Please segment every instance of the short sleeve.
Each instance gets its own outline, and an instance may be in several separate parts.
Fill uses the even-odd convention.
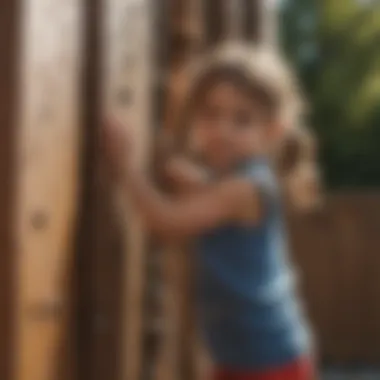
[[[279,190],[277,181],[275,175],[273,171],[269,166],[263,165],[256,165],[248,169],[245,174],[246,178],[251,182],[256,191],[259,191],[261,197],[265,208],[266,215],[271,214],[276,210],[279,203]]]

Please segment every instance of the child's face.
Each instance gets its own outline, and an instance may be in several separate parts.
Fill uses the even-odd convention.
[[[273,135],[274,125],[267,110],[259,100],[255,99],[237,86],[225,80],[216,84],[207,91],[202,102],[197,108],[193,118],[191,139],[194,146],[208,165],[220,170],[228,170],[240,162],[251,157],[267,154]]]

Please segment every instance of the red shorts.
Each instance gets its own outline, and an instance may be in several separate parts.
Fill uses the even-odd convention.
[[[315,378],[314,367],[311,360],[303,358],[296,361],[275,369],[269,370],[250,372],[240,372],[221,369],[216,370],[213,377],[213,380],[314,380]]]

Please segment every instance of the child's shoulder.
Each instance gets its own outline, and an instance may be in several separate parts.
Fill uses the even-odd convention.
[[[257,181],[259,183],[264,182],[272,185],[276,183],[276,174],[271,164],[264,160],[252,160],[246,164],[240,172],[240,176],[241,175],[253,181]]]
[[[273,200],[279,198],[280,192],[280,188],[275,171],[271,164],[264,160],[253,160],[245,165],[244,169],[241,171],[240,175],[250,181],[255,188],[258,189],[261,194]]]

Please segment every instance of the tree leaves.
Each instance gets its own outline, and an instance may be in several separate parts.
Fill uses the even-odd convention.
[[[356,0],[336,0],[317,3],[316,0],[288,0],[283,9],[282,33],[285,51],[298,69],[313,109],[311,120],[320,140],[321,150],[321,159],[328,185],[334,187],[380,185],[380,150],[374,145],[374,138],[380,136],[380,4],[364,4]],[[315,52],[306,60],[298,52],[306,45],[312,46]],[[313,20],[310,26],[301,28],[299,20],[307,18]]]

